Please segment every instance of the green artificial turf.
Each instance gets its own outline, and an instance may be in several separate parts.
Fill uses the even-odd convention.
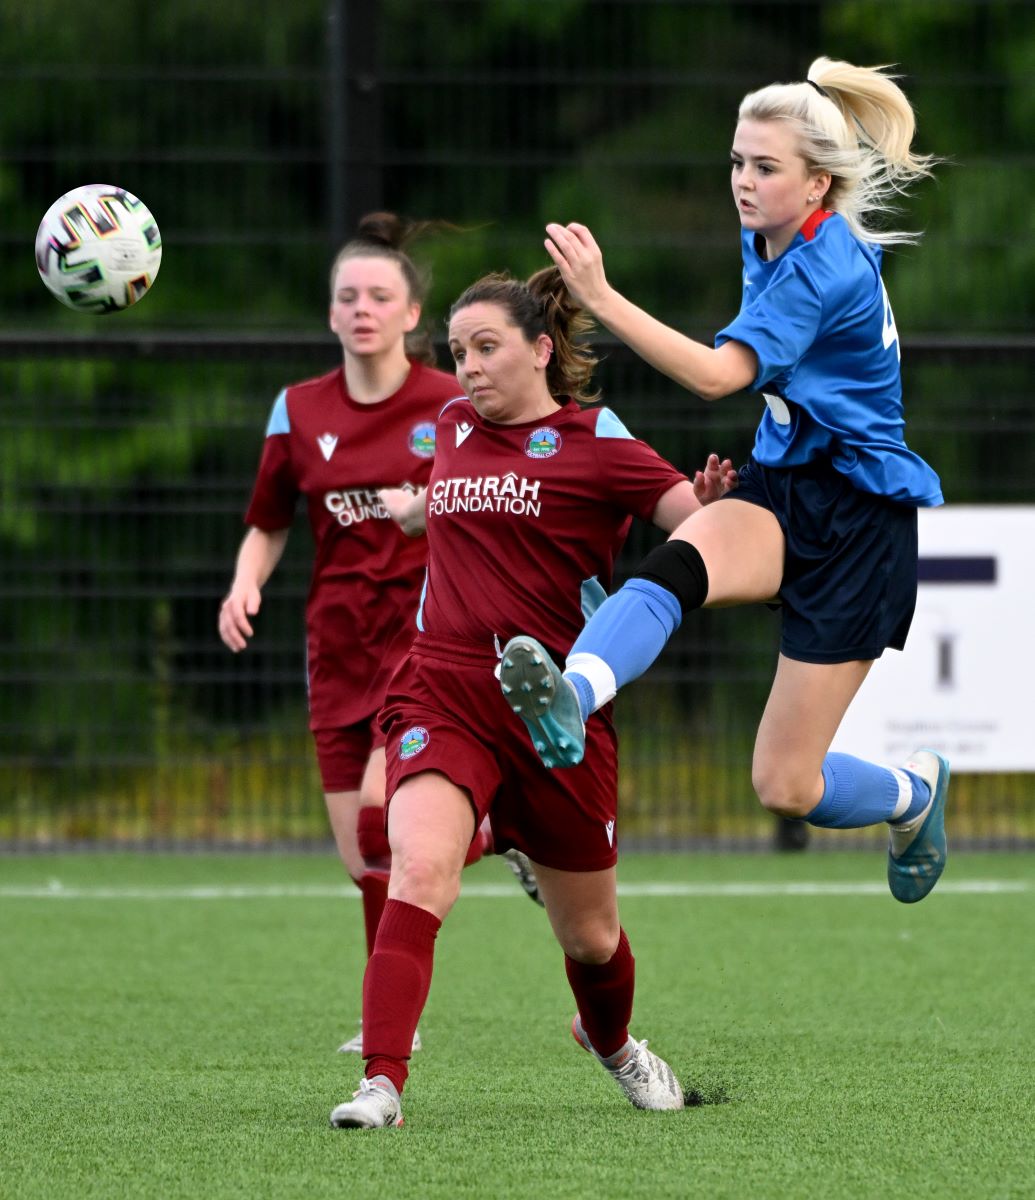
[[[1035,860],[1029,856],[954,855],[942,888],[919,906],[901,906],[879,891],[852,891],[883,879],[880,854],[806,854],[787,856],[629,856],[620,867],[623,918],[637,959],[637,1002],[632,1031],[668,1059],[701,1104],[681,1113],[637,1113],[568,1033],[573,1005],[545,915],[523,897],[500,861],[484,861],[465,874],[467,889],[439,937],[433,990],[420,1027],[426,1048],[415,1056],[400,1131],[332,1131],[326,1116],[357,1084],[359,1061],[333,1052],[356,1028],[362,955],[360,907],[331,857],[43,856],[0,860],[0,1197],[94,1198],[469,1197],[1030,1197],[1035,1195]],[[646,885],[675,886],[695,894],[643,895]]]

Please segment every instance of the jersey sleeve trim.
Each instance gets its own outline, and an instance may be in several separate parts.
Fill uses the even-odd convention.
[[[272,407],[266,429],[266,436],[283,435],[290,434],[290,420],[287,406],[286,387],[278,395]]]
[[[438,416],[440,420],[448,408],[455,404],[468,400],[467,395],[460,395],[447,401],[440,410]]]
[[[633,436],[613,411],[606,407],[599,410],[595,430],[596,438],[624,439],[633,440]]]

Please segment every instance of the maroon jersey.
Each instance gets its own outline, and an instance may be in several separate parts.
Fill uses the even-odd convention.
[[[314,729],[350,725],[374,714],[381,705],[387,681],[412,640],[426,557],[425,538],[406,538],[377,498],[377,489],[390,486],[415,490],[428,482],[435,451],[435,419],[445,403],[458,395],[458,384],[452,376],[415,362],[399,391],[377,403],[359,404],[347,394],[343,368],[284,389],[273,405],[254,491],[245,518],[247,524],[269,532],[291,525],[299,495],[305,495],[315,546],[315,561],[306,611],[310,725]]]
[[[529,633],[563,657],[611,582],[614,562],[634,515],[649,520],[663,494],[687,478],[644,442],[635,439],[608,408],[580,409],[573,400],[547,418],[510,426],[482,420],[468,399],[447,404],[438,421],[436,457],[427,496],[428,578],[418,624],[428,635],[488,644],[496,637],[501,645],[517,633]]]

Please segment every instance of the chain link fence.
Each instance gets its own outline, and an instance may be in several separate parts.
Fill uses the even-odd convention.
[[[314,844],[327,838],[320,789],[305,725],[303,612],[310,560],[309,534],[302,519],[266,592],[255,639],[241,657],[228,653],[215,634],[216,611],[229,580],[269,403],[284,382],[333,366],[338,348],[324,339],[267,341],[180,338],[162,343],[114,342],[90,356],[81,348],[5,343],[0,369],[0,429],[6,495],[2,525],[6,562],[0,589],[0,843],[28,847],[86,843],[166,846]],[[623,692],[617,711],[623,746],[621,785],[626,843],[663,846],[768,844],[773,827],[750,793],[750,748],[771,678],[778,640],[776,616],[761,607],[700,613],[685,624],[647,678]],[[950,501],[980,501],[994,463],[1000,498],[1031,502],[1035,493],[1023,450],[1035,432],[1027,388],[1035,352],[1003,344],[993,348],[907,344],[907,389],[915,396],[912,445],[937,461],[948,428],[958,473],[948,481]],[[691,469],[713,448],[735,456],[750,444],[758,399],[745,395],[718,406],[697,405],[620,347],[608,347],[601,375],[607,400],[633,429],[677,463]],[[954,793],[955,836],[976,845],[1022,845],[1035,838],[1035,779],[1029,776],[960,776]],[[619,578],[653,542],[653,531],[636,529],[620,562]]]

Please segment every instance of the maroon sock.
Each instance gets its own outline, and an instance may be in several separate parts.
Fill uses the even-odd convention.
[[[357,811],[357,845],[367,868],[386,872],[390,869],[391,853],[389,842],[385,830],[385,816],[383,808],[376,806],[364,806]]]
[[[493,840],[491,829],[486,819],[477,829],[468,850],[464,863],[464,868],[477,862],[485,855],[490,855],[494,853]]]
[[[365,870],[358,883],[362,896],[362,902],[368,959],[373,952],[380,922],[388,896],[389,874],[379,871]]]
[[[624,930],[620,930],[618,946],[612,958],[603,964],[584,964],[565,956],[566,973],[576,1001],[583,1028],[597,1053],[605,1058],[619,1051],[628,1039],[628,1024],[631,1017],[634,991],[635,962]]]
[[[435,938],[442,922],[428,911],[402,901],[391,899],[386,903],[371,956],[365,973],[363,995],[363,1049],[367,1078],[385,1075],[401,1093],[407,1077],[413,1039],[431,984]]]
[[[376,806],[363,806],[357,812],[357,844],[364,861],[364,872],[358,883],[362,895],[367,951],[368,958],[373,952],[377,930],[386,901],[391,862],[390,846],[385,830],[385,816],[383,808]]]

